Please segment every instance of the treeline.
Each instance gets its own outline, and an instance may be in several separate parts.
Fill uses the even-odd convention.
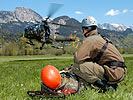
[[[2,35],[0,33],[0,56],[14,56],[29,55],[43,55],[47,54],[56,55],[69,54],[73,55],[72,54],[78,49],[73,46],[71,45],[73,44],[65,45],[64,48],[60,49],[58,49],[51,47],[51,44],[45,44],[43,49],[41,51],[40,49],[41,43],[40,43],[36,41],[32,41],[36,44],[33,46],[32,46],[26,43],[27,40],[28,42],[28,40],[20,35],[15,35],[15,37],[12,33],[12,36],[10,33],[10,36]],[[61,45],[62,47],[64,46],[62,45]]]
[[[14,56],[29,55],[42,55],[49,54],[58,56],[59,55],[65,54],[69,54],[73,55],[74,53],[77,49],[75,47],[71,46],[65,46],[65,48],[63,49],[59,49],[53,48],[49,45],[45,46],[44,49],[40,50],[39,47],[35,46],[37,47],[33,47],[28,44],[24,44],[20,42],[21,43],[11,42],[6,42],[8,43],[3,43],[5,44],[1,45],[0,52],[0,56]]]
[[[133,48],[118,48],[117,46],[117,48],[121,54],[133,54]]]
[[[114,31],[112,30],[113,31],[104,29],[98,29],[100,34],[103,36],[107,37],[109,39],[113,42],[113,44],[120,48],[124,49],[122,50],[127,50],[127,48],[133,48],[133,31],[129,28],[128,27],[125,31],[121,32]]]
[[[69,54],[73,55],[72,54],[78,49],[74,47],[73,44],[74,43],[67,45],[59,45],[59,47],[65,47],[60,49],[54,48],[50,45],[52,44],[45,44],[43,49],[41,51],[40,48],[42,44],[36,41],[32,41],[36,44],[33,46],[32,46],[26,43],[29,40],[23,37],[23,33],[19,33],[15,34],[12,33],[7,31],[0,30],[0,56],[14,56],[29,55],[43,55],[47,54],[56,55]],[[54,45],[53,43],[52,45]]]
[[[14,56],[29,55],[44,55],[49,54],[59,56],[57,55],[68,54],[73,55],[78,48],[73,47],[75,46],[69,45],[67,47],[67,45],[63,48],[65,49],[58,49],[51,47],[50,43],[49,45],[45,45],[43,49],[41,51],[40,49],[41,43],[34,43],[37,45],[33,46],[29,45],[30,44],[25,43],[25,40],[21,39],[21,42],[20,40],[16,41],[7,41],[0,45],[0,56]],[[133,54],[133,48],[119,48],[117,47],[121,54]]]
[[[43,55],[47,54],[58,55],[67,54],[71,54],[71,55],[75,53],[75,50],[76,52],[78,48],[76,48],[72,45],[74,44],[65,45],[63,49],[58,49],[51,47],[50,43],[49,45],[45,45],[44,48],[45,49],[40,50],[41,43],[35,41],[33,42],[37,45],[33,46],[32,46],[26,43],[27,39],[22,37],[22,33],[14,34],[7,32],[9,31],[4,31],[0,30],[0,56],[13,56],[30,55]],[[119,40],[115,39],[115,36],[117,36],[118,38],[118,35],[113,35],[112,38],[110,34],[110,38],[113,39],[112,40],[113,44],[115,44],[120,52],[120,53],[125,54],[133,54],[133,42],[132,37],[133,39],[133,34],[127,34],[129,35],[124,37],[126,38],[121,38],[121,35],[120,37],[119,35]],[[77,36],[79,35],[81,34],[77,34]],[[81,43],[82,42],[78,43],[81,44]],[[62,46],[63,48],[63,45]]]

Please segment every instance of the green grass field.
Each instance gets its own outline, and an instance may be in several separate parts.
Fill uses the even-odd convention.
[[[23,56],[9,57],[11,56],[5,57],[0,56],[0,100],[39,100],[39,98],[34,98],[34,99],[28,96],[27,93],[28,90],[40,90],[41,76],[41,71],[45,65],[52,65],[58,68],[59,70],[63,68],[68,66],[73,63],[73,57],[68,55],[58,56],[57,57],[48,55],[46,56]],[[80,94],[75,94],[64,99],[69,100],[133,100],[133,77],[132,79],[133,73],[133,55],[124,55],[124,57],[126,64],[128,67],[127,75],[124,81],[120,83],[119,84],[119,88],[117,91],[113,92],[110,91],[110,92],[102,94],[103,93],[98,93],[97,91],[89,89],[85,91],[84,91]],[[58,99],[58,98],[54,98],[54,100],[59,100]],[[52,98],[47,99],[49,100],[53,100]],[[45,97],[44,100],[46,100]]]

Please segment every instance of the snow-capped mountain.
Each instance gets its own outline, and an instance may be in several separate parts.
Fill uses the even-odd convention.
[[[28,23],[35,23],[40,21],[44,19],[45,18],[43,18],[37,13],[31,9],[30,8],[18,7],[13,11],[0,11],[0,28],[2,29],[11,31],[11,28],[13,32],[15,27],[15,31],[16,29],[19,30],[15,32],[22,31],[23,27],[24,26]],[[119,24],[107,23],[103,23],[105,24],[100,24],[97,26],[101,29],[113,30],[118,31],[124,31],[128,28],[131,28],[133,31],[133,26],[126,26],[123,24]],[[81,23],[77,20],[73,18],[69,18],[68,16],[62,16],[58,17],[54,19],[53,20],[58,23],[60,24],[64,24],[65,26],[65,24],[77,26],[81,27]],[[54,26],[53,25],[54,29],[60,28],[60,26]],[[81,29],[78,30],[77,28],[76,31],[81,31]],[[20,27],[22,28],[16,28],[16,26]],[[64,30],[63,27],[62,30]],[[15,26],[14,28],[12,27]]]
[[[133,26],[129,26],[130,30],[131,28],[133,32]]]
[[[23,33],[25,28],[27,25],[37,23],[45,19],[44,17],[44,19],[37,13],[29,8],[19,7],[18,7],[13,11],[0,11],[0,32],[2,29],[2,31],[6,30],[5,34],[7,34],[9,32],[15,34],[21,34]],[[105,24],[99,24],[98,27],[99,27],[98,30],[101,35],[105,36],[111,40],[115,44],[119,44],[117,45],[123,48],[124,47],[130,47],[131,49],[133,42],[130,40],[132,40],[133,32],[133,26],[126,26],[123,24],[103,23]],[[81,25],[81,23],[77,20],[73,18],[71,18],[67,16],[60,16],[56,18],[52,19],[54,20],[49,20],[56,23],[66,25],[77,26],[80,28],[75,28],[65,27],[58,25],[51,24],[50,26],[51,30],[54,29],[55,29],[61,34],[65,36],[69,36],[72,32],[73,36],[75,34],[82,39],[83,39],[83,34],[79,34],[82,32]],[[126,42],[124,44],[124,40],[126,39]],[[127,40],[128,40],[130,41],[127,42]],[[112,31],[113,30],[115,31]]]
[[[105,23],[103,24],[99,24],[98,27],[102,29],[112,30],[119,31],[124,31],[128,28],[130,27],[128,27],[123,24],[117,24],[109,23]]]
[[[5,23],[12,22],[16,21],[14,22],[20,22],[18,21],[23,22],[35,22],[39,21],[43,19],[39,14],[29,8],[19,7],[17,7],[17,9],[16,7],[14,11],[0,11],[0,23]]]

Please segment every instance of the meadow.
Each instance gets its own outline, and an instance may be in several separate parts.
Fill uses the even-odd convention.
[[[32,90],[40,90],[41,76],[41,70],[47,65],[52,65],[61,70],[61,69],[71,65],[73,62],[73,56],[66,55],[60,56],[54,56],[48,55],[44,56],[43,55],[39,56],[0,56],[0,100],[43,100],[38,98],[32,98],[27,95],[27,91]],[[128,66],[127,75],[124,81],[120,83],[119,82],[119,87],[117,91],[114,92],[110,91],[106,93],[98,93],[97,91],[88,88],[87,90],[80,93],[81,94],[70,95],[70,96],[65,98],[65,100],[133,100],[133,77],[132,79],[133,73],[133,55],[123,55],[127,66],[127,68]],[[44,100],[58,100],[59,98],[44,98],[42,99]]]

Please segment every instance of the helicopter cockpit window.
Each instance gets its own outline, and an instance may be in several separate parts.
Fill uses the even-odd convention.
[[[44,32],[44,26],[42,25],[40,25],[40,31],[43,32]]]

